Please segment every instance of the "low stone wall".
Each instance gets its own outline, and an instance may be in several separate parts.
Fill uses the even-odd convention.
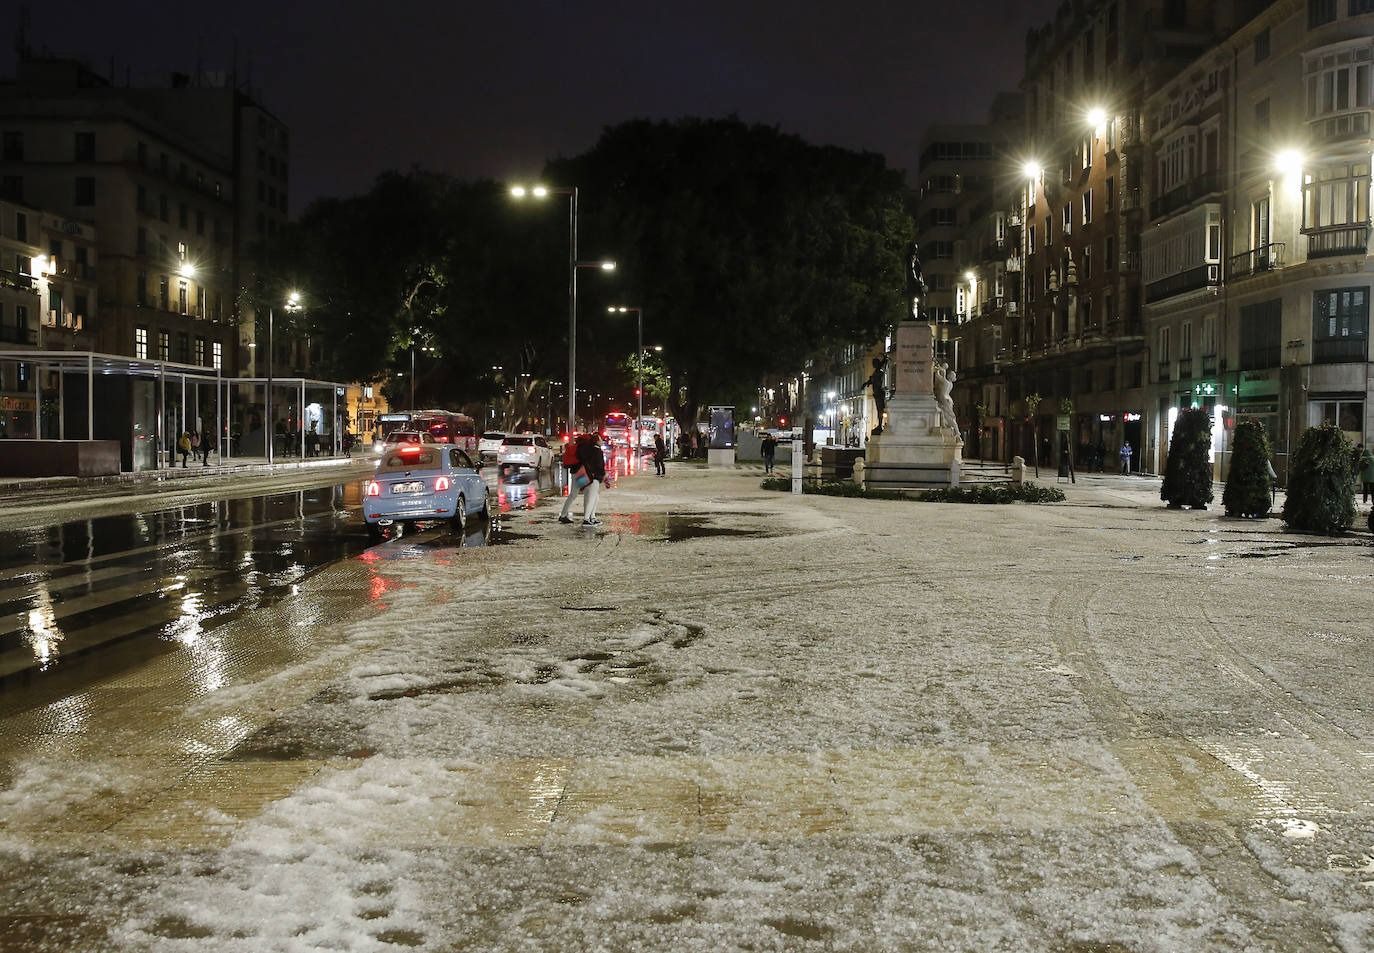
[[[88,477],[118,475],[120,471],[120,443],[113,440],[40,440],[0,439],[0,476],[24,477],[71,476]]]

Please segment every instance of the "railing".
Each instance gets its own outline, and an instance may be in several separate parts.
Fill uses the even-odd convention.
[[[1146,302],[1153,302],[1186,292],[1219,284],[1220,265],[1216,264],[1206,264],[1175,274],[1151,283],[1146,288]]]
[[[1128,273],[1135,273],[1140,271],[1140,256],[1138,252],[1130,251],[1121,253],[1120,262],[1120,271]]]
[[[1350,139],[1368,138],[1370,129],[1370,117],[1368,111],[1314,120],[1308,124],[1312,141],[1332,143]]]
[[[1203,377],[1214,376],[1217,374],[1218,363],[1216,354],[1205,355],[1201,358],[1202,366],[1201,372]]]
[[[1179,359],[1177,363],[1177,380],[1182,381],[1191,379],[1193,375],[1193,361],[1191,357]]]
[[[1308,259],[1350,254],[1366,254],[1368,244],[1369,222],[1348,226],[1334,227],[1303,231],[1308,237]]]
[[[1119,195],[1119,207],[1122,212],[1128,212],[1140,208],[1141,204],[1140,194],[1138,187],[1130,187],[1122,189]]]
[[[32,276],[17,272],[0,270],[0,286],[21,290],[35,291]]]
[[[1156,219],[1169,214],[1194,202],[1203,197],[1221,191],[1220,172],[1212,171],[1201,175],[1178,187],[1151,202],[1150,207],[1150,218]]]
[[[1345,337],[1313,341],[1313,362],[1318,364],[1364,362],[1368,360],[1369,349],[1367,337]]]
[[[1275,270],[1283,267],[1286,248],[1286,243],[1278,242],[1254,248],[1230,258],[1228,262],[1228,275],[1233,280],[1250,276],[1257,273]]]
[[[1158,375],[1157,379],[1162,382],[1166,382],[1171,380],[1171,372],[1172,364],[1167,360],[1163,360],[1158,363]]]
[[[1005,266],[1007,272],[1012,273],[1018,273],[1022,271],[1022,260],[1020,256],[1014,256],[1007,259]]]
[[[33,345],[37,344],[37,330],[30,328],[20,328],[16,326],[0,325],[0,343],[11,343]]]

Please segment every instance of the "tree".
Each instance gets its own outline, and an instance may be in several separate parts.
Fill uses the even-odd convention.
[[[1160,497],[1168,503],[1170,508],[1190,507],[1204,509],[1213,499],[1212,475],[1209,457],[1211,445],[1211,416],[1199,407],[1181,410],[1175,423],[1169,446],[1165,475]]]
[[[1264,427],[1257,419],[1242,416],[1235,426],[1233,449],[1229,474],[1223,493],[1223,505],[1228,516],[1239,517],[1262,517],[1269,514],[1272,499],[1269,466],[1271,449]]]
[[[663,344],[671,411],[684,429],[694,425],[703,403],[740,393],[746,400],[764,380],[801,371],[806,361],[841,343],[874,342],[903,314],[903,253],[913,228],[903,205],[904,181],[879,156],[811,145],[775,129],[731,119],[685,119],[674,122],[631,121],[608,129],[589,153],[550,164],[549,180],[580,185],[587,258],[605,253],[619,262],[618,285],[641,289],[640,302],[652,319],[652,339]]]
[[[1353,524],[1355,517],[1355,475],[1351,463],[1353,446],[1340,429],[1331,423],[1305,430],[1292,458],[1287,491],[1282,518],[1289,529],[1325,535],[1341,535]]]

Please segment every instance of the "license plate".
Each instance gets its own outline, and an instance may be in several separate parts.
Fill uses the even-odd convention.
[[[422,481],[411,481],[413,482],[398,483],[392,484],[392,494],[406,494],[423,492],[424,484]]]

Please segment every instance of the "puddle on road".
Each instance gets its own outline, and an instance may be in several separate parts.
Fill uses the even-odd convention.
[[[610,514],[605,519],[606,532],[645,537],[654,542],[677,542],[715,537],[750,538],[771,538],[782,535],[763,528],[752,528],[720,525],[714,521],[739,516],[769,518],[769,513],[731,513],[718,516],[653,513]]]

